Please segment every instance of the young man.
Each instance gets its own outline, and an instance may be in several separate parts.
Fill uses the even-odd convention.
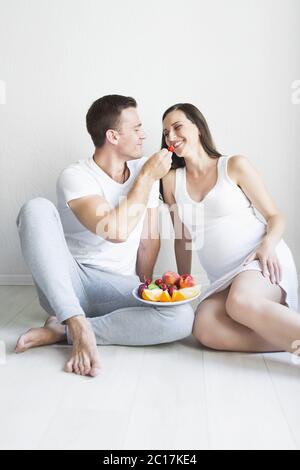
[[[19,338],[15,352],[22,352],[33,347],[65,341],[73,345],[71,357],[65,366],[65,371],[83,375],[97,376],[100,368],[97,344],[145,345],[171,342],[188,336],[192,330],[194,314],[190,305],[167,307],[145,307],[132,297],[131,291],[146,276],[151,278],[160,245],[158,225],[159,180],[170,171],[171,155],[165,148],[147,159],[142,157],[145,137],[137,110],[137,104],[133,98],[116,95],[107,95],[94,102],[87,113],[87,128],[95,146],[94,156],[68,166],[60,175],[57,185],[58,209],[48,200],[41,198],[32,199],[22,207],[17,220],[23,255],[35,281],[41,305],[50,315],[43,327],[30,330]]]

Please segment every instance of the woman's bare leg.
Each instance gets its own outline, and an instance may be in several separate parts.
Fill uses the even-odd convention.
[[[226,301],[226,311],[233,320],[251,329],[270,343],[285,351],[291,352],[295,352],[295,341],[300,341],[300,317],[299,313],[285,306],[285,294],[283,290],[279,285],[271,283],[269,279],[263,276],[261,272],[249,270],[238,274],[233,280]]]
[[[218,293],[212,295],[199,304],[196,314],[193,330],[193,334],[204,346],[218,350],[247,352],[271,352],[278,351],[278,348],[264,339],[252,330],[238,323],[228,316],[226,312],[225,306],[230,287]]]

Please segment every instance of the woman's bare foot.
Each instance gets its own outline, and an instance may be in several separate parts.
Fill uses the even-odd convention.
[[[94,332],[85,317],[81,316],[77,316],[69,319],[67,323],[73,343],[73,348],[71,356],[65,366],[65,372],[74,373],[80,375],[87,375],[94,377],[98,375],[100,371],[100,362]]]
[[[54,344],[66,340],[65,327],[57,321],[56,317],[50,316],[46,321],[44,327],[38,328],[33,328],[29,330],[18,339],[15,349],[15,353],[20,353],[25,351],[31,348],[40,346]]]

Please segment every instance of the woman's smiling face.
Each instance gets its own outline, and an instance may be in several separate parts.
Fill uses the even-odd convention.
[[[195,150],[195,145],[197,148],[200,144],[199,135],[199,131],[197,127],[193,122],[188,119],[183,111],[179,110],[175,110],[167,114],[163,122],[163,132],[167,146],[173,145],[175,154],[180,157],[184,157],[188,153]]]

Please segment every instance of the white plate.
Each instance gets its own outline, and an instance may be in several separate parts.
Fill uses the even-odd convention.
[[[132,294],[134,297],[142,303],[154,306],[152,305],[163,307],[171,306],[182,305],[190,302],[198,298],[201,294],[201,292],[200,292],[195,296],[192,298],[180,301],[172,302],[163,302],[147,301],[139,297],[138,292],[138,287],[134,289],[133,288]]]

